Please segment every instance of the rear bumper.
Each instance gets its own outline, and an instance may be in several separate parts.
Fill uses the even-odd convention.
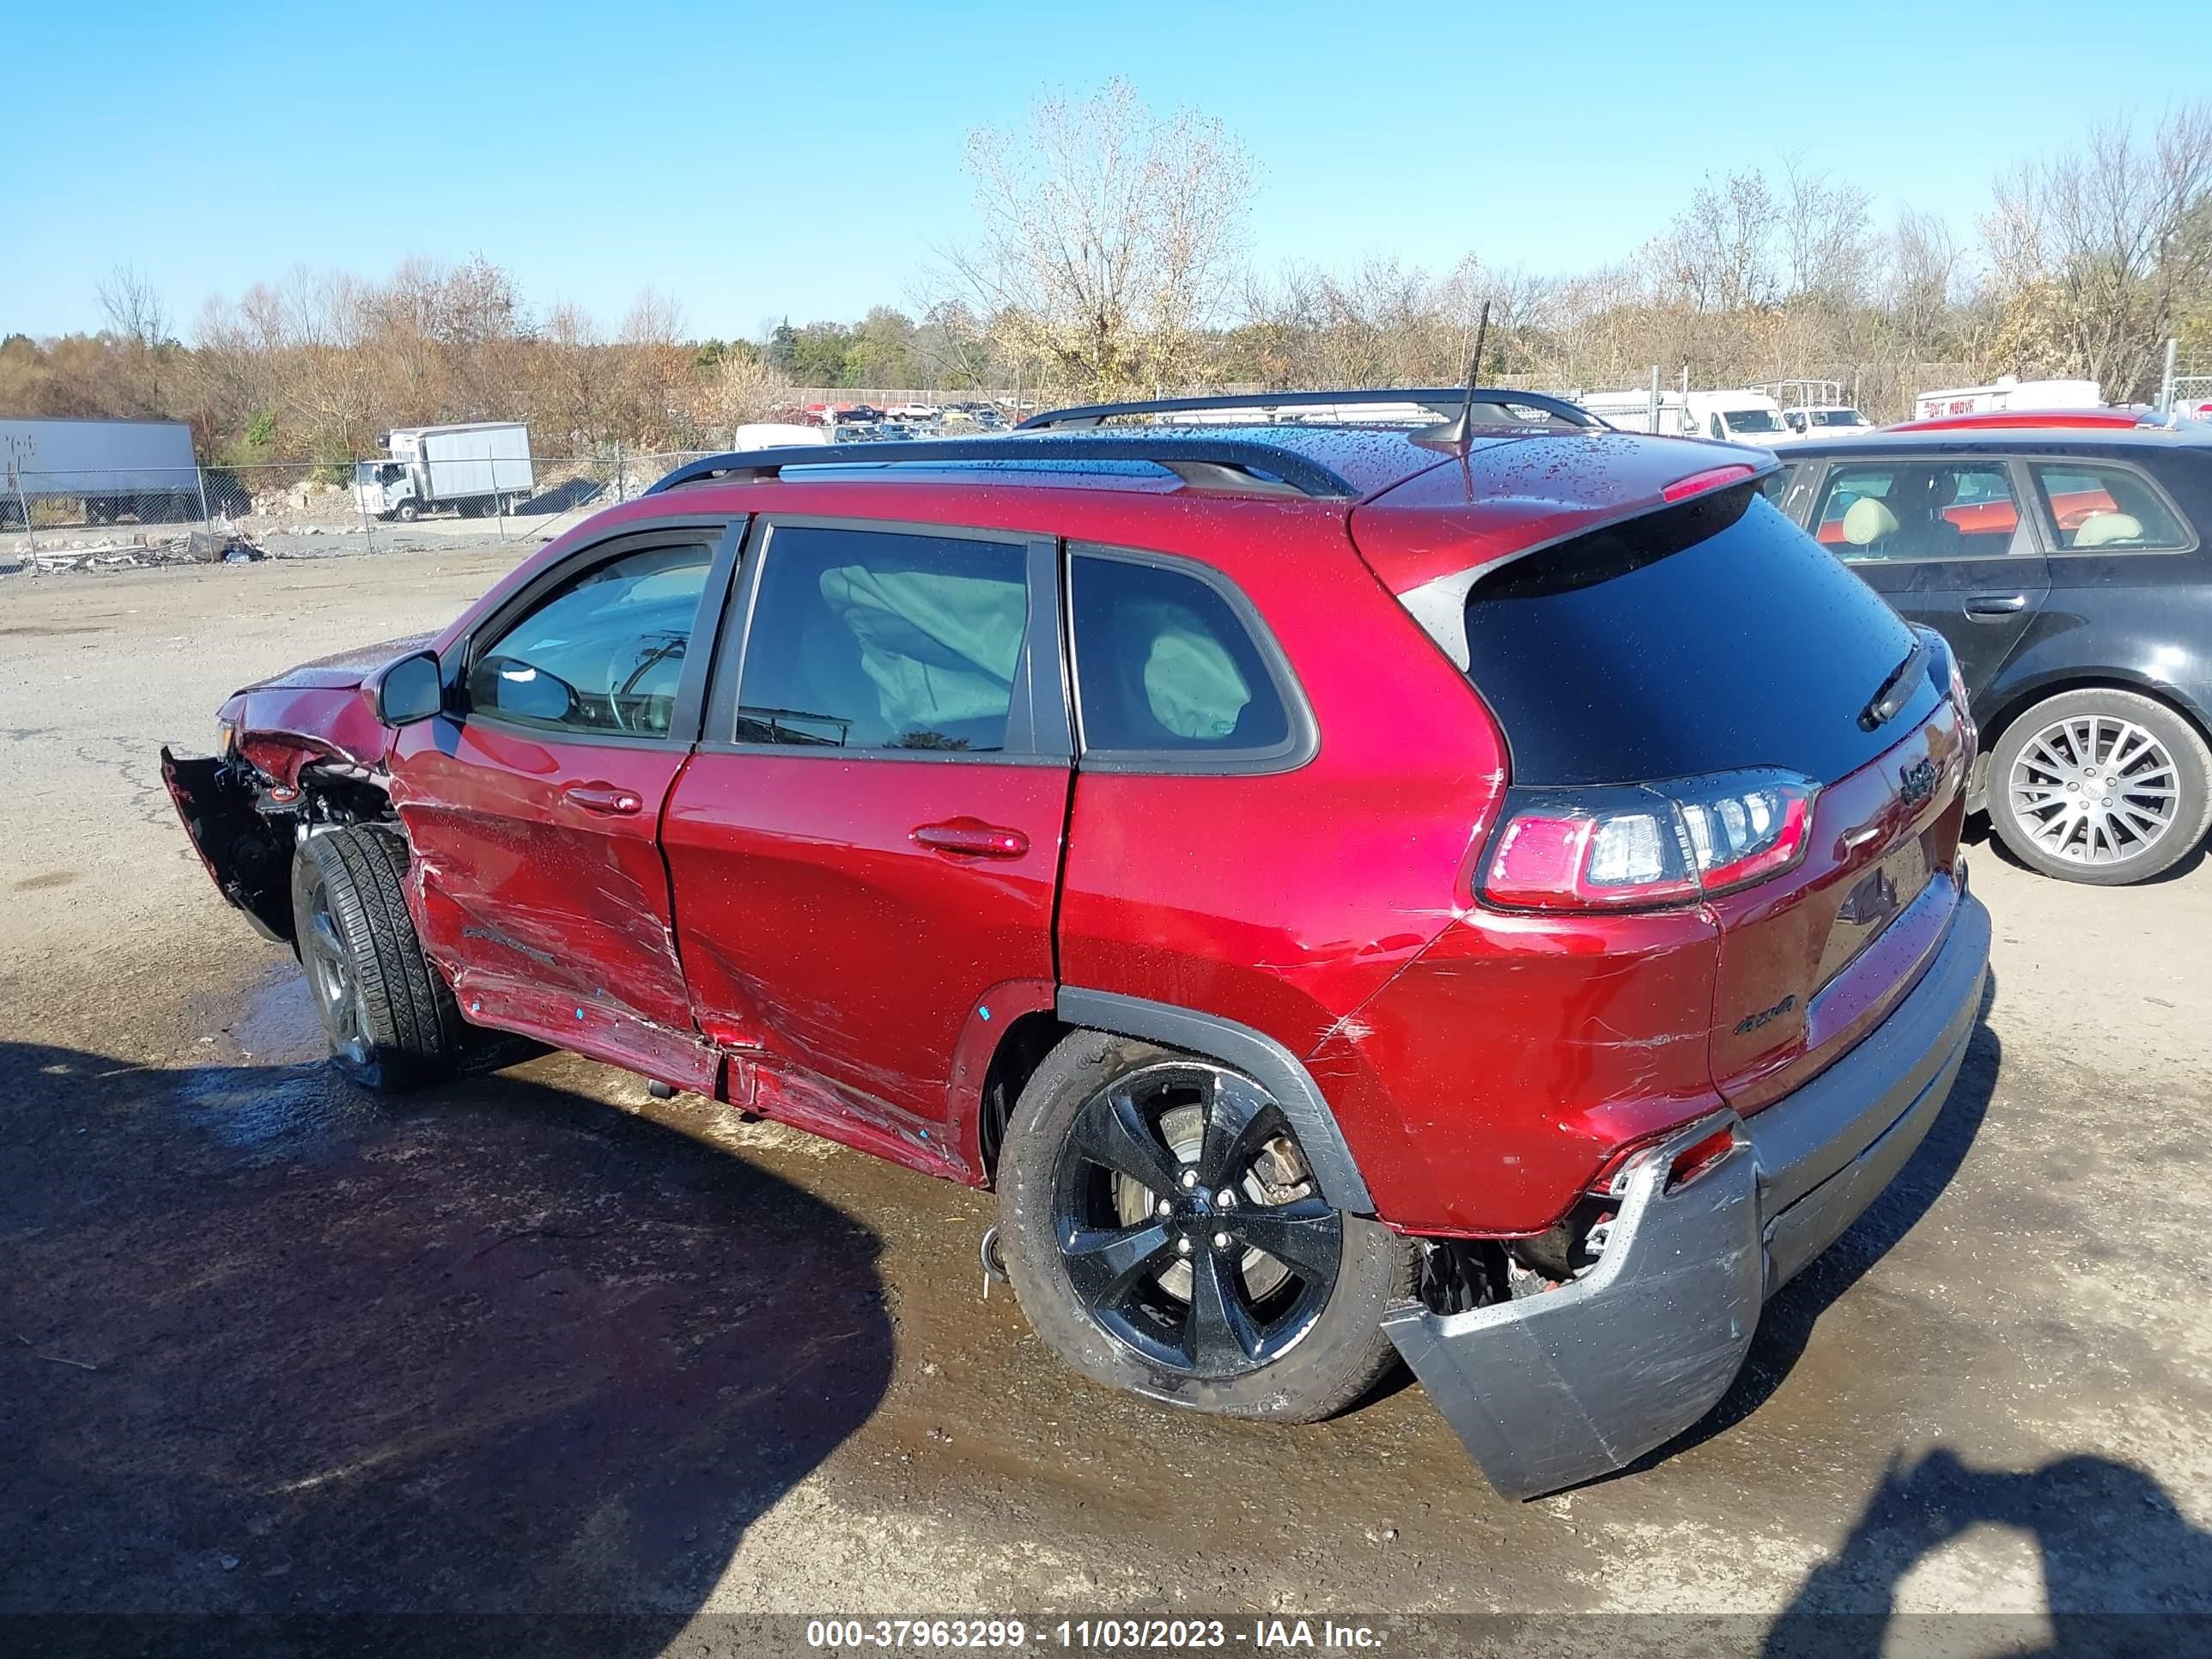
[[[1741,1365],[1765,1300],[1835,1240],[1885,1188],[1924,1138],[1956,1078],[1978,1013],[1991,934],[1986,909],[1966,894],[1919,985],[1852,1051],[1802,1087],[1746,1120],[1725,1109],[1695,1122],[1632,1161],[1620,1209],[1599,1265],[1559,1290],[1464,1313],[1441,1316],[1413,1303],[1392,1308],[1382,1325],[1494,1487],[1507,1497],[1534,1497],[1619,1469],[1697,1421],[1723,1396]],[[1723,1127],[1733,1131],[1732,1149],[1670,1190],[1665,1178],[1678,1156]]]

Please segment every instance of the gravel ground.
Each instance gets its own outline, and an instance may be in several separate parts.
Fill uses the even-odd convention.
[[[604,1613],[595,1650],[647,1653],[702,1641],[722,1613],[1444,1613],[1637,1615],[1546,1626],[1608,1654],[1686,1632],[1657,1615],[1723,1614],[1716,1640],[1752,1645],[1785,1611],[1983,1616],[1917,1626],[1961,1654],[2067,1642],[2095,1614],[2212,1610],[2212,1206],[2204,1127],[2212,1102],[2212,877],[2197,860],[2153,886],[2107,892],[2040,880],[1979,846],[1972,878],[1997,921],[1993,993],[1960,1085],[1927,1145],[1877,1209],[1769,1308],[1744,1377],[1709,1421],[1632,1474],[1528,1505],[1491,1495],[1417,1387],[1404,1387],[1331,1424],[1292,1431],[1175,1416],[1078,1382],[1038,1347],[1004,1292],[982,1299],[973,1254],[987,1200],[695,1101],[654,1102],[627,1075],[566,1056],[538,1057],[384,1107],[330,1079],[296,969],[223,907],[184,841],[158,782],[157,745],[204,746],[224,694],[289,662],[439,623],[527,550],[455,539],[395,556],[0,580],[0,1613]]]

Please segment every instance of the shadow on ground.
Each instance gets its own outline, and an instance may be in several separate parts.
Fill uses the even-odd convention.
[[[2021,1658],[2202,1653],[2212,1641],[2212,1535],[2191,1524],[2161,1484],[2139,1468],[2095,1455],[2069,1455],[2025,1472],[1974,1468],[1941,1446],[1914,1463],[1893,1461],[1836,1557],[1815,1570],[1768,1632],[1764,1651],[1773,1659],[1823,1659],[1900,1652],[2004,1652]],[[1930,1554],[1977,1527],[2011,1528],[2032,1537],[2038,1550],[2048,1615],[1898,1614],[1897,1594],[1907,1573]]]
[[[373,1109],[320,1066],[144,1069],[85,1052],[0,1042],[0,1467],[9,1473],[0,1527],[0,1647],[40,1651],[233,1651],[293,1617],[438,1614],[394,1632],[349,1622],[323,1631],[341,1649],[659,1653],[700,1607],[751,1522],[869,1417],[888,1387],[893,1342],[872,1232],[750,1163],[522,1074],[477,1077]],[[617,1620],[531,1634],[461,1614],[618,1613]],[[166,1614],[131,1627],[29,1615]]]

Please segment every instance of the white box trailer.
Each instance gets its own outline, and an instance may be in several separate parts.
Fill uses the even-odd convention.
[[[179,422],[36,417],[0,420],[0,522],[20,523],[31,503],[62,499],[81,502],[88,522],[105,525],[129,516],[143,523],[194,521],[202,516],[201,482],[189,426]]]
[[[410,521],[425,513],[451,506],[465,517],[514,512],[535,489],[527,429],[521,422],[476,422],[394,429],[384,436],[385,459],[356,464],[355,494],[360,508],[380,518]]]
[[[1986,386],[1923,392],[1915,396],[1912,419],[1922,420],[2012,410],[2033,410],[2101,407],[2105,402],[2098,382],[2083,379],[2023,380],[2008,374]]]

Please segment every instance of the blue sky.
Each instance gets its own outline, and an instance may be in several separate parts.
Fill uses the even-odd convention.
[[[1194,105],[1225,121],[1260,163],[1250,257],[1347,267],[1379,254],[1441,268],[1471,248],[1492,261],[1566,271],[1621,255],[1662,227],[1704,174],[1787,159],[1863,184],[1885,219],[1900,203],[1942,212],[1968,234],[1997,171],[2116,113],[2151,120],[2170,100],[2212,94],[2212,8],[2200,0],[2131,0],[2128,5],[1771,0],[1759,5],[1206,3],[964,4],[942,0],[763,6],[339,4],[308,8],[114,0],[25,9],[7,26],[0,121],[9,225],[0,235],[0,333],[96,327],[95,283],[118,262],[137,265],[184,326],[205,299],[304,265],[381,276],[404,256],[485,257],[513,271],[533,309],[573,300],[611,325],[645,285],[673,295],[698,334],[755,334],[767,318],[851,319],[877,301],[913,307],[970,219],[961,149],[970,126],[1018,123],[1039,92],[1127,76],[1158,108]]]

